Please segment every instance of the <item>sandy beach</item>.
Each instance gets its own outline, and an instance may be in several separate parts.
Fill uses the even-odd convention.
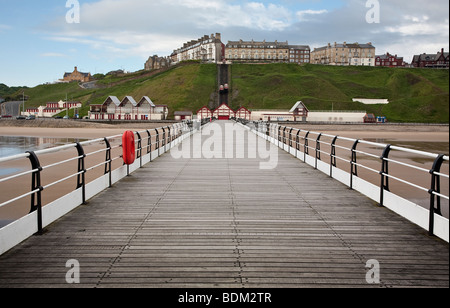
[[[399,145],[429,152],[448,154],[449,142],[449,125],[295,125],[294,127],[312,131],[352,138]],[[124,134],[125,130],[142,131],[170,125],[170,123],[153,123],[121,124],[113,125],[107,124],[71,121],[66,123],[54,121],[24,122],[0,120],[0,135],[6,136],[66,138],[94,139]],[[16,180],[1,183],[0,203],[25,193],[29,191],[31,175],[27,175]],[[0,220],[8,221],[17,219],[28,213],[30,206],[29,196],[18,202],[0,209]],[[76,160],[56,168],[52,168],[43,172],[43,181],[45,185],[76,172]],[[73,190],[77,179],[73,178],[47,190],[43,194],[44,204],[51,202]],[[42,165],[47,165],[76,156],[76,150],[69,150],[40,157]],[[428,197],[426,193],[412,194],[410,189],[400,186],[398,194],[403,194],[426,204]],[[27,159],[17,161],[8,162],[6,167],[20,170],[31,170]],[[88,167],[102,162],[105,158],[103,152],[90,157]],[[89,173],[87,178],[88,182],[103,174],[103,168],[99,168]],[[429,168],[430,160],[418,163],[425,168]],[[370,175],[371,181],[378,183],[380,178],[375,175]],[[86,151],[94,151],[102,147],[97,144]],[[409,163],[415,163],[413,158],[405,157]],[[116,157],[120,155],[120,150],[112,153]],[[116,161],[114,168],[120,166],[122,162]],[[428,186],[428,176],[423,183]],[[403,176],[409,177],[414,176],[407,173]],[[443,181],[443,185],[448,185],[448,181]],[[448,173],[448,164],[444,168]],[[0,169],[6,166],[0,164]],[[377,166],[378,162],[372,162]]]
[[[118,124],[112,124],[76,121],[54,120],[17,121],[15,120],[0,120],[0,135],[7,136],[47,137],[62,137],[90,139],[113,136],[122,133],[127,130],[139,131],[172,125],[172,123],[140,123]]]
[[[139,131],[171,125],[171,123],[135,123],[109,124],[72,121],[62,122],[47,120],[42,120],[34,122],[24,121],[20,122],[13,120],[0,120],[0,135],[7,136],[50,137],[64,137],[90,139],[112,136],[122,133],[127,130]],[[371,140],[378,139],[419,142],[449,142],[449,125],[410,125],[406,124],[360,125],[349,125],[295,124],[285,124],[290,127],[297,128],[308,131],[317,132],[357,139],[366,139]]]

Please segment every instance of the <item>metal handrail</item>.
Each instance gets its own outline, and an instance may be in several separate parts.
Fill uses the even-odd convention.
[[[25,198],[31,196],[31,208],[30,212],[39,211],[38,220],[38,233],[42,233],[42,219],[41,210],[43,206],[42,202],[41,193],[49,188],[72,178],[77,177],[77,189],[82,188],[83,198],[83,204],[85,201],[85,193],[84,189],[86,184],[85,175],[88,172],[100,167],[105,167],[105,173],[109,173],[111,186],[111,174],[113,171],[111,167],[109,169],[104,166],[110,166],[112,162],[122,159],[123,154],[113,158],[110,154],[112,150],[121,148],[122,144],[111,146],[109,141],[122,137],[122,134],[108,137],[90,140],[51,148],[7,157],[0,158],[0,163],[5,163],[21,159],[29,159],[32,165],[32,169],[0,179],[0,184],[24,176],[32,174],[32,188],[29,192],[15,197],[0,204],[0,208]],[[141,153],[146,148],[151,150],[147,154],[151,155],[152,149],[157,150],[163,145],[169,144],[179,138],[185,133],[191,131],[187,123],[182,122],[168,126],[134,133],[140,138],[136,142],[137,146],[137,153]],[[63,164],[78,160],[78,168],[77,172],[56,180],[43,186],[41,184],[41,172],[46,169],[56,167]],[[45,166],[41,166],[38,157],[48,154],[64,151],[69,149],[78,149],[78,153],[76,156],[53,163]],[[107,153],[105,160],[88,168],[84,168],[86,158],[103,152]],[[93,151],[89,153],[84,153],[84,147],[90,145],[107,143],[106,148]],[[165,130],[168,129],[167,134],[165,132],[162,136],[157,133],[159,129]],[[149,135],[144,139],[139,136],[144,133]],[[152,142],[154,137],[156,137],[156,141]],[[141,158],[141,168],[142,166],[142,156]]]
[[[279,145],[282,144],[286,145],[293,149],[304,152],[304,161],[306,161],[306,154],[315,159],[315,167],[317,170],[317,163],[322,160],[321,155],[327,155],[333,162],[330,167],[330,176],[333,177],[333,168],[336,168],[336,160],[350,164],[350,188],[353,188],[353,177],[359,177],[356,167],[360,167],[379,175],[381,178],[380,193],[380,205],[384,206],[384,190],[389,191],[389,179],[397,181],[430,194],[430,211],[429,234],[433,235],[433,225],[434,213],[442,216],[440,206],[440,197],[449,200],[449,196],[444,194],[440,190],[440,178],[449,178],[449,175],[441,172],[440,168],[443,162],[449,162],[449,155],[441,155],[413,149],[374,142],[338,136],[294,128],[266,122],[251,122],[250,124],[258,128],[257,131],[261,132],[274,139]],[[388,168],[390,163],[413,169],[419,172],[428,173],[431,177],[431,187],[424,187],[401,178],[390,173]],[[435,160],[432,169],[430,170],[394,159],[388,157],[392,150],[417,155]],[[381,170],[377,170],[358,162],[358,156],[362,155],[379,159],[382,166]],[[365,145],[378,148],[384,153],[381,156],[358,149],[358,145]],[[351,157],[350,159],[336,155],[335,149],[347,151]],[[340,141],[353,143],[353,147],[336,144]],[[319,146],[328,144],[331,148],[331,152],[326,151]],[[326,137],[333,140],[331,143],[321,140],[321,137]],[[285,133],[289,129],[289,138],[286,138]],[[304,132],[304,136],[299,134]],[[245,125],[250,123],[241,123]],[[434,206],[437,202],[437,208]]]

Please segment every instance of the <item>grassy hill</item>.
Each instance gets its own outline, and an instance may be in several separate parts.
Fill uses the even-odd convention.
[[[236,108],[243,106],[252,109],[290,109],[296,101],[302,100],[310,110],[355,110],[363,110],[388,117],[390,122],[449,123],[449,70],[404,69],[363,67],[337,67],[313,65],[278,64],[258,65],[236,64],[231,66],[231,107]],[[217,66],[212,64],[187,63],[159,73],[138,72],[119,77],[108,76],[97,83],[102,88],[92,89],[82,89],[77,83],[50,85],[42,85],[25,91],[29,99],[26,106],[36,106],[66,98],[82,101],[84,105],[81,115],[86,115],[90,104],[101,104],[110,95],[114,95],[121,99],[128,94],[138,99],[147,94],[157,104],[168,104],[171,112],[189,110],[195,112],[203,106],[208,105],[216,90]],[[375,105],[371,106],[351,101],[356,98],[387,98],[392,102],[388,105]]]
[[[20,96],[20,100],[22,99],[22,95],[20,92],[20,95],[15,95],[15,93],[19,92],[21,89],[22,91],[27,89],[27,87],[9,87],[6,85],[2,83],[0,83],[0,97],[10,100],[16,100],[19,98],[15,96]]]
[[[270,65],[232,65],[232,71],[233,107],[245,106],[251,109],[290,109],[296,101],[302,100],[310,110],[366,110],[377,115],[386,116],[393,122],[449,123],[449,70],[441,70],[409,69],[362,67],[339,67],[312,65],[301,66],[286,64],[272,64]],[[353,102],[352,98],[387,98],[392,102],[388,105],[375,105],[371,106]]]
[[[211,94],[216,91],[216,80],[217,70],[216,65],[201,65],[197,63],[190,63],[172,68],[164,72],[154,73],[150,74],[143,71],[118,77],[116,76],[108,76],[98,82],[99,88],[93,89],[83,89],[77,83],[42,85],[33,88],[27,89],[26,94],[30,98],[26,103],[26,107],[44,105],[48,102],[55,102],[66,99],[83,102],[84,107],[79,111],[82,116],[87,115],[90,104],[102,104],[108,96],[112,95],[117,96],[120,100],[129,95],[138,100],[145,95],[150,97],[155,104],[165,104],[170,106],[171,115],[175,111],[191,110],[195,112],[203,106],[208,104]]]

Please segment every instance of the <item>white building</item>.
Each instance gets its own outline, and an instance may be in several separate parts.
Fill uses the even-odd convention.
[[[181,48],[174,50],[171,56],[172,60],[175,64],[182,61],[197,60],[204,62],[214,63],[221,62],[224,56],[224,46],[221,41],[221,34],[219,33],[211,34],[211,36],[206,35],[203,37],[196,40],[185,43]]]
[[[31,107],[27,108],[26,112],[21,112],[21,115],[26,116],[33,116],[45,118],[48,117],[52,117],[62,112],[69,110],[80,108],[82,107],[82,102],[65,102],[61,100],[58,102],[50,102],[45,105],[47,106]]]
[[[91,108],[89,112],[89,119],[98,120],[162,120],[166,118],[168,114],[168,107],[160,108],[163,106],[156,106],[147,95],[145,96],[137,103],[134,98],[130,96],[126,96],[121,102],[116,96],[109,96],[102,105],[90,105]]]
[[[300,101],[295,104],[291,110],[251,110],[251,116],[253,121],[257,121],[261,120],[265,121],[284,122],[290,121],[291,122],[315,122],[338,123],[364,123],[364,118],[368,113],[365,111],[309,111],[303,102]]]

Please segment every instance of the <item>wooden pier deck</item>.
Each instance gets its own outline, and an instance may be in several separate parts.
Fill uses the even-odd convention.
[[[174,159],[170,154],[166,154],[100,194],[47,228],[47,232],[41,236],[34,236],[0,257],[0,288],[15,287],[107,287],[191,288],[210,287],[214,288],[307,287],[449,287],[449,245],[388,210],[377,206],[374,202],[301,162],[284,151],[278,150],[278,167],[272,170],[259,170],[259,159]],[[76,259],[80,265],[80,285],[66,284],[66,261]],[[368,284],[366,262],[373,259],[380,263],[380,284]]]

